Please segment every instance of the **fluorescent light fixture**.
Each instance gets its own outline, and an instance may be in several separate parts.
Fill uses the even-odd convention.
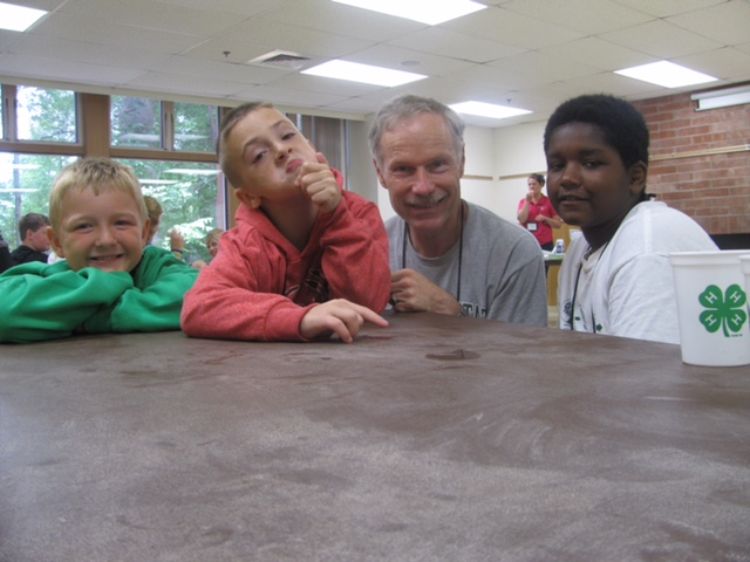
[[[179,183],[179,180],[152,179],[139,179],[139,183],[143,185],[173,185]]]
[[[477,101],[468,101],[450,105],[451,109],[458,113],[463,114],[486,117],[497,119],[502,119],[531,113],[531,111],[523,109]]]
[[[40,18],[49,12],[46,11],[2,2],[0,3],[0,29],[24,32]]]
[[[691,99],[698,102],[696,110],[699,111],[750,103],[750,86],[742,86],[695,93],[691,95]]]
[[[719,79],[665,60],[656,62],[614,71],[617,74],[669,88],[676,88],[715,81]]]
[[[419,74],[336,59],[308,68],[300,73],[306,74],[387,87],[394,87],[426,78],[426,75]]]
[[[332,0],[336,2],[386,14],[413,20],[430,25],[436,25],[487,8],[487,6],[471,0],[337,0]]]
[[[174,168],[165,170],[164,173],[169,173],[187,175],[202,176],[206,176],[217,175],[219,172],[219,170],[207,169]]]
[[[9,189],[0,189],[0,193],[32,193],[40,191],[37,189],[35,189],[13,188]]]

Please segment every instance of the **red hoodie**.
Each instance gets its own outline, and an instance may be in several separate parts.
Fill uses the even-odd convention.
[[[339,204],[333,213],[318,216],[305,247],[301,252],[279,232],[263,211],[240,205],[236,217],[236,226],[222,237],[217,255],[201,273],[193,289],[186,294],[181,315],[182,330],[189,336],[228,339],[274,341],[299,341],[304,339],[300,333],[300,322],[307,311],[318,303],[337,298],[344,298],[378,312],[384,309],[390,295],[390,274],[388,262],[388,239],[376,205],[353,193],[345,191]],[[340,187],[344,178],[337,172],[336,177]]]

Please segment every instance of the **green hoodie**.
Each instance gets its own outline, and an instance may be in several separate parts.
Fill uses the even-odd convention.
[[[181,308],[184,294],[191,288],[197,277],[198,271],[175,258],[169,251],[149,246],[144,249],[141,261],[132,272],[107,272],[94,268],[72,271],[65,260],[50,265],[38,262],[22,264],[8,270],[0,276],[0,342],[26,343],[67,337],[75,333],[142,332],[179,329]]]

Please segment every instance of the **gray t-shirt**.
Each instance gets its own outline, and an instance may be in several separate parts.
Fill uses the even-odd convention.
[[[407,268],[417,271],[456,298],[460,268],[460,303],[466,316],[523,324],[547,326],[547,294],[543,255],[534,237],[522,228],[503,219],[483,207],[467,202],[468,214],[464,226],[462,259],[459,267],[459,240],[445,255],[435,258],[426,258],[417,254],[407,236],[405,256],[403,250],[405,223],[398,215],[386,221],[390,247],[390,265],[392,272]]]

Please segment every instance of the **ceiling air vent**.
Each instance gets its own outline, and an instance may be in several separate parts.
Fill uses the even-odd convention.
[[[310,59],[310,58],[294,52],[279,50],[272,51],[250,60],[246,63],[270,67],[287,69],[288,70],[299,70],[303,68]]]

